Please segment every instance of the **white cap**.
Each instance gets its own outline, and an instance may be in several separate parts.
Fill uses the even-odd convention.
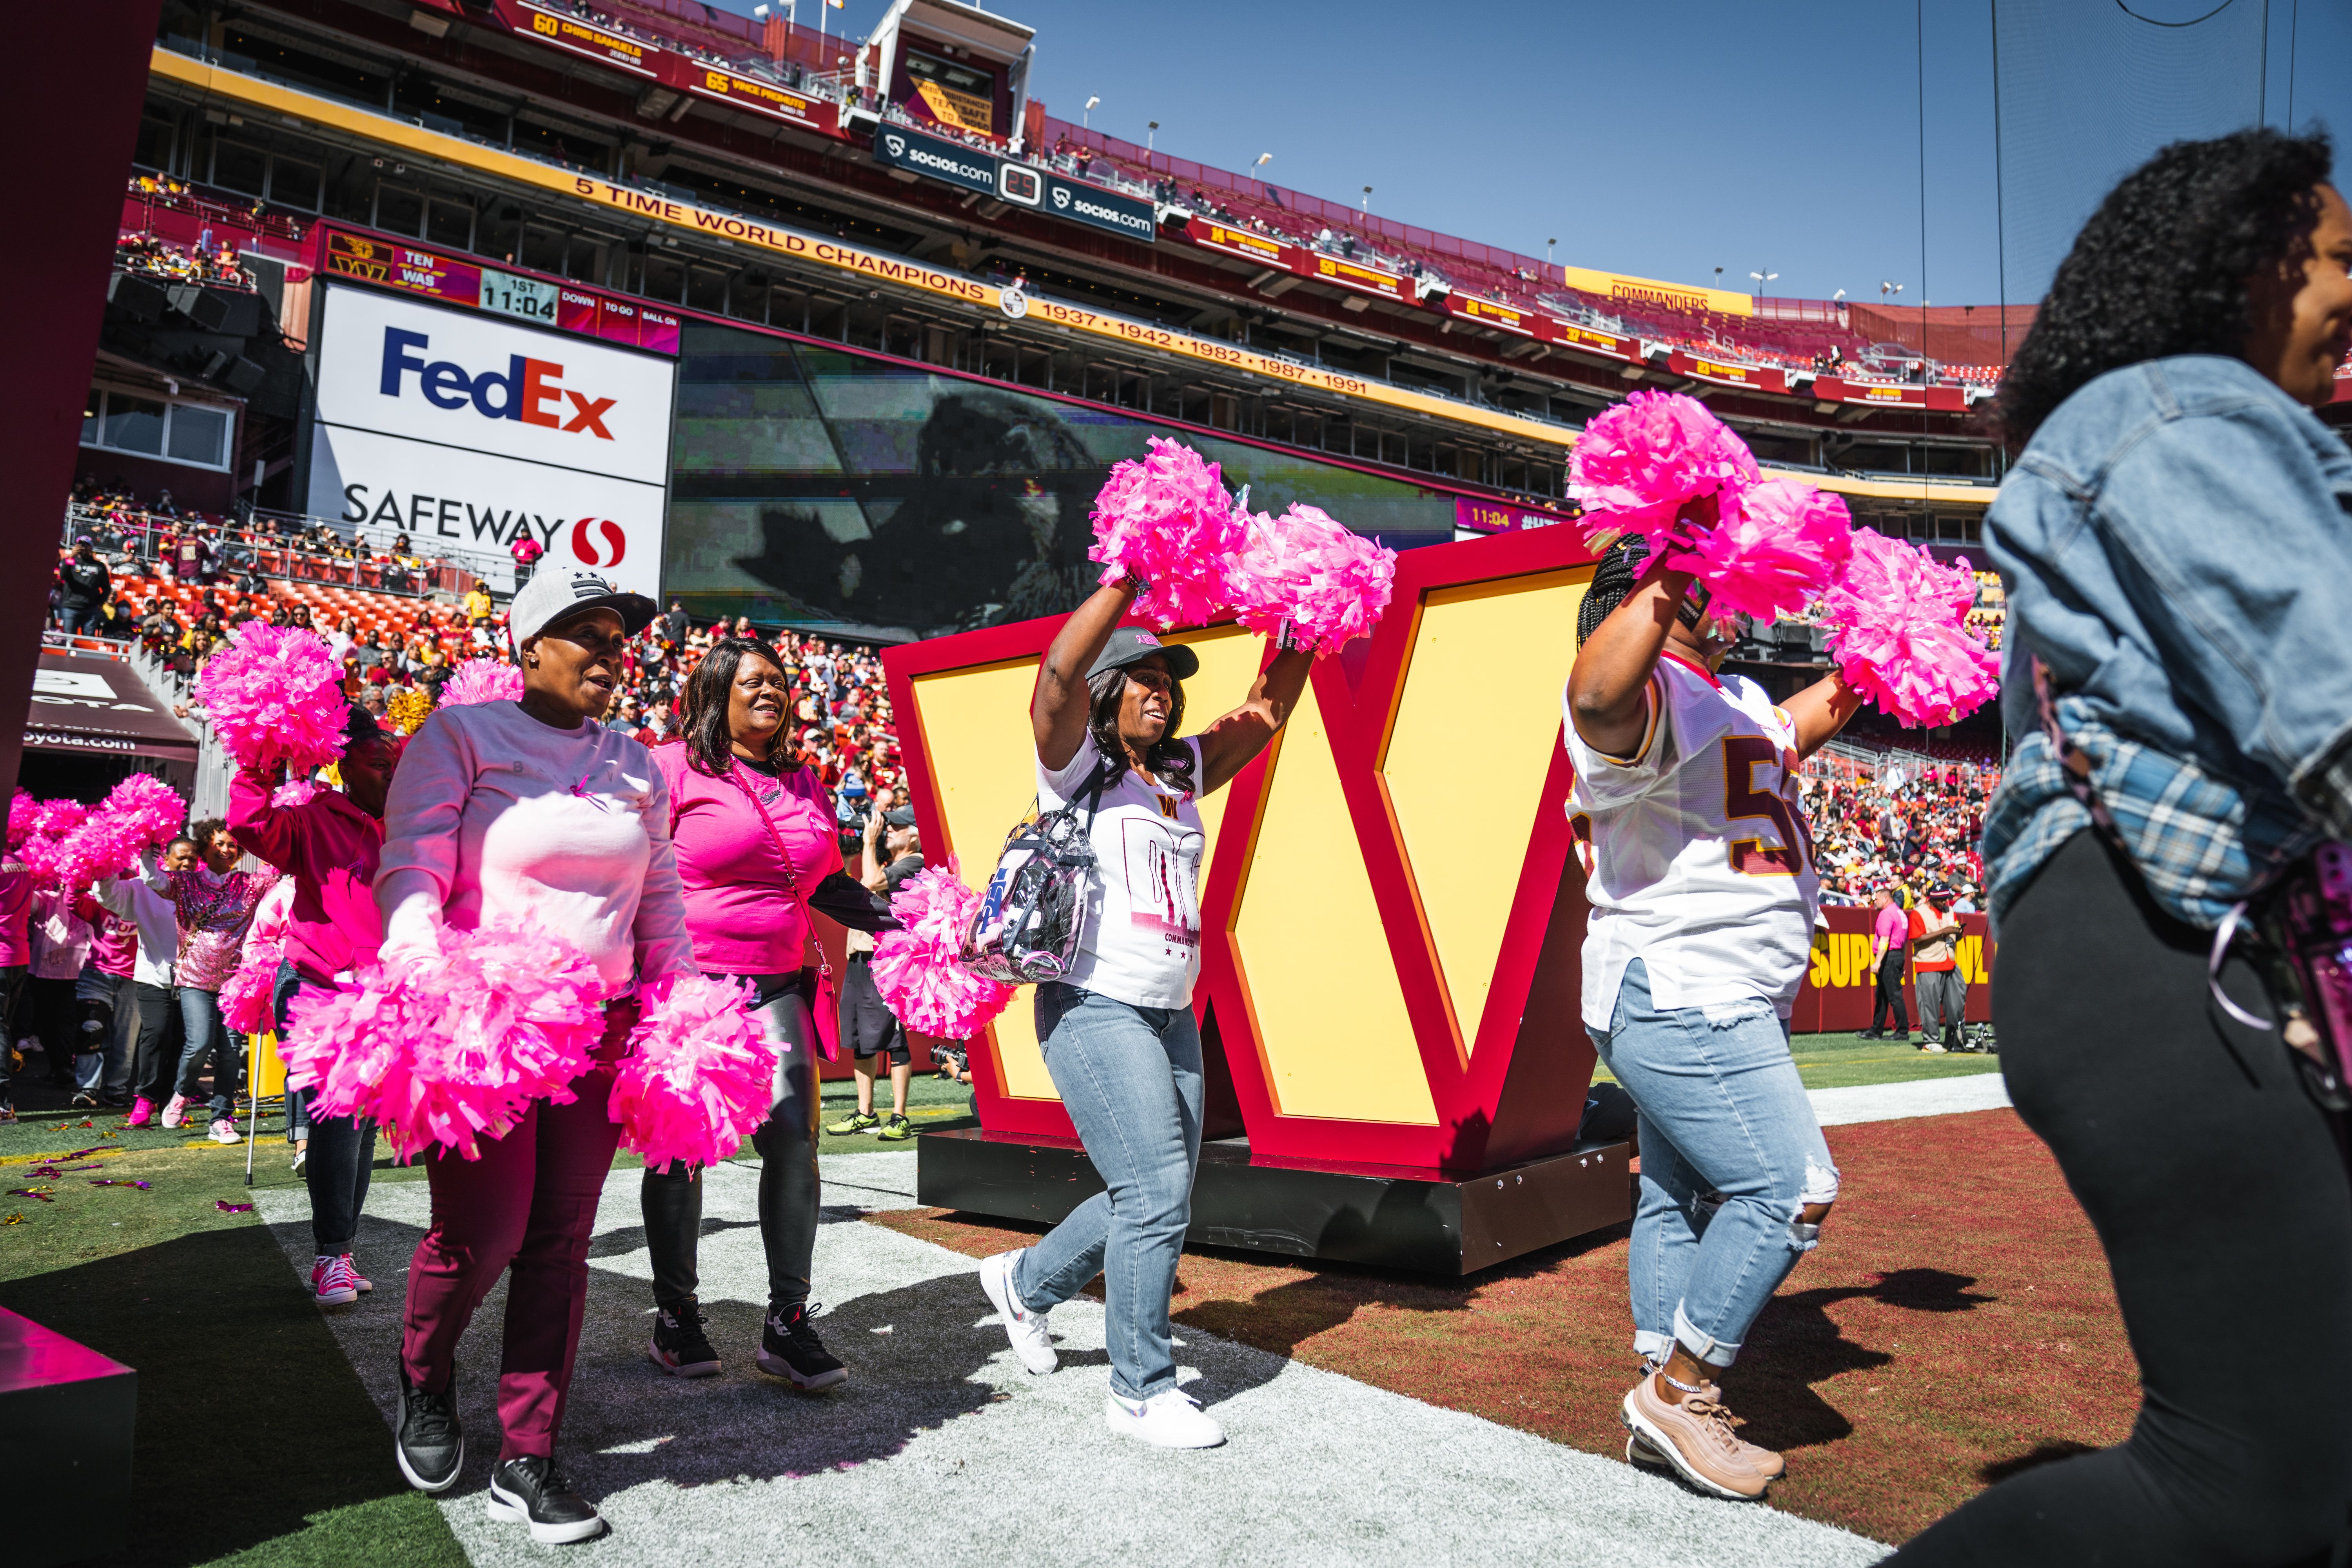
[[[608,578],[591,568],[541,569],[515,595],[509,607],[509,630],[518,654],[523,642],[541,633],[548,626],[582,609],[610,608],[619,615],[625,632],[633,636],[651,623],[657,610],[653,601],[642,595],[623,592]]]

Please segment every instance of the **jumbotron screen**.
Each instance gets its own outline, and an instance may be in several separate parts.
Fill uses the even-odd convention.
[[[1101,568],[1087,561],[1092,501],[1116,461],[1144,456],[1150,436],[1180,437],[1222,467],[1228,489],[1247,484],[1252,510],[1277,512],[1293,502],[1310,504],[1398,549],[1452,539],[1455,498],[1401,481],[1175,429],[1145,417],[1069,403],[846,350],[812,346],[723,326],[688,321],[681,341],[665,582],[697,611],[892,636],[928,636],[1068,611],[1090,590]]]

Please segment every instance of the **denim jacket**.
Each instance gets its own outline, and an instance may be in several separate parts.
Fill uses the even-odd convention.
[[[2089,820],[2042,731],[2032,676],[2035,655],[2050,668],[2060,727],[2091,763],[2091,781],[2160,904],[2179,918],[2207,928],[2324,836],[2352,837],[2352,448],[2311,413],[2239,359],[2199,355],[2154,360],[2105,374],[2078,390],[2038,429],[1990,510],[1986,538],[2007,594],[2002,713],[2017,748],[1987,818],[1983,854],[1996,918],[2050,854]]]

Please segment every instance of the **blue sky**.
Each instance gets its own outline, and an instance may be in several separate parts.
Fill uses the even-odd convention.
[[[1882,280],[1903,283],[1902,303],[1988,303],[1999,297],[1990,0],[1811,0],[1807,4],[1648,3],[1453,5],[1370,0],[1195,0],[1182,7],[1084,0],[994,0],[990,7],[1038,28],[1034,94],[1074,122],[1089,95],[1102,98],[1092,123],[1139,143],[1154,119],[1160,150],[1239,171],[1269,151],[1268,179],[1330,199],[1361,200],[1390,217],[1542,257],[1555,237],[1559,261],[1685,282],[1750,288],[1750,271],[1778,272],[1765,291],[1790,297],[1877,299]],[[2284,122],[2292,52],[2295,123],[2326,122],[2352,154],[2352,5],[2335,1],[2269,1],[2266,115]],[[2000,17],[2011,78],[2035,28],[2112,28],[2116,0],[2011,0]],[[2050,160],[2041,173],[2105,184],[2115,147],[2086,149],[2071,144],[2007,151]],[[2137,101],[2111,119],[2120,142],[2215,111],[2213,105]],[[2125,58],[2048,59],[2058,79],[2116,83],[2134,68]],[[827,16],[833,30],[862,38],[884,15],[887,0],[851,0]],[[2010,236],[2011,299],[2038,293],[2037,261],[2015,230]],[[2211,10],[2216,0],[2129,0],[2152,21],[2187,20]],[[2260,0],[2233,0],[2227,19],[2258,37]],[[1924,283],[1921,231],[1920,56],[1926,75]]]

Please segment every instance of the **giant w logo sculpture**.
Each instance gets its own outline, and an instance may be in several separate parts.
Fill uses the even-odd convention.
[[[1573,629],[1593,555],[1567,528],[1414,550],[1399,558],[1394,601],[1373,636],[1318,664],[1308,689],[1276,742],[1223,792],[1203,801],[1203,981],[1196,992],[1211,1086],[1207,1138],[1245,1132],[1252,1168],[1362,1173],[1370,1166],[1470,1192],[1499,1170],[1528,1192],[1526,1165],[1573,1146],[1595,1056],[1579,1019],[1580,949],[1587,910],[1563,805],[1571,781],[1560,742],[1561,694],[1574,655]],[[1035,791],[1029,705],[1038,659],[1059,623],[1044,619],[899,647],[884,657],[929,859],[954,853],[976,887]],[[971,1049],[983,1141],[1046,1149],[1076,1147],[1045,1067],[1024,995]],[[1264,640],[1229,626],[1169,637],[1194,647],[1202,668],[1185,686],[1190,730],[1240,702],[1266,655]],[[1623,1151],[1587,1152],[1581,1170],[1596,1192],[1514,1232],[1461,1262],[1471,1268],[1625,1213]]]

